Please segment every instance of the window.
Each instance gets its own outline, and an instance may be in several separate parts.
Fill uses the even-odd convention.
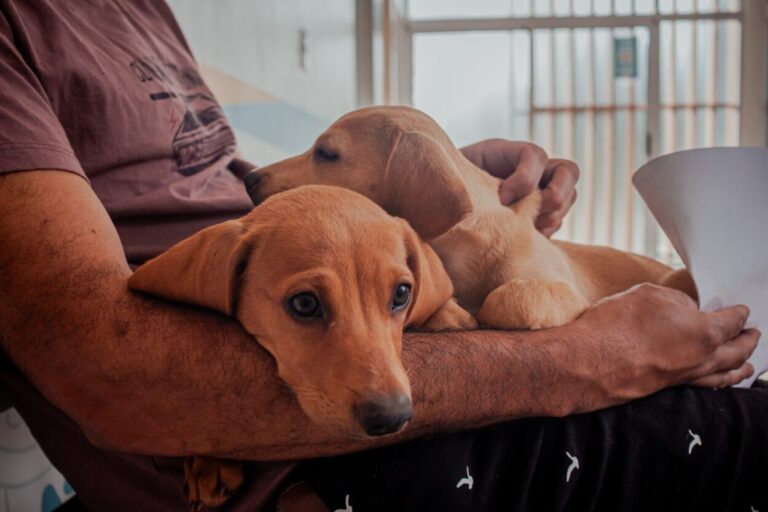
[[[412,37],[412,104],[435,117],[459,146],[485,138],[497,136],[535,141],[554,155],[575,159],[582,167],[578,201],[559,236],[579,242],[605,244],[650,255],[671,262],[676,256],[631,185],[631,174],[652,156],[688,148],[717,145],[738,145],[740,120],[741,4],[738,0],[491,0],[478,1],[410,0],[408,7]]]

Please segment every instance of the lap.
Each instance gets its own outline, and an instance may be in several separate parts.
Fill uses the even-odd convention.
[[[768,390],[760,389],[719,391],[679,387],[628,404],[597,412],[563,418],[538,418],[518,420],[473,431],[436,435],[384,449],[308,462],[302,466],[302,476],[333,510],[345,508],[347,496],[354,512],[386,510],[410,511],[583,510],[736,510],[768,510],[768,435]]]
[[[768,497],[764,486],[768,469],[768,389],[714,391],[682,387],[673,389],[619,407],[565,418],[537,418],[517,420],[477,430],[432,436],[388,448],[344,456],[304,462],[295,476],[307,480],[333,510],[344,510],[347,495],[353,511],[411,511],[616,510],[768,510]],[[71,420],[49,403],[0,355],[0,382],[19,399],[19,408],[43,447],[86,502],[97,509],[134,510],[141,503],[144,509],[183,510],[185,506],[180,463],[165,468],[152,458],[114,453],[94,448]],[[291,465],[247,464],[245,486],[225,508],[229,510],[255,510],[285,477]]]

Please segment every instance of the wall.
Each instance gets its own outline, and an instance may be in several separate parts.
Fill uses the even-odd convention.
[[[74,494],[73,490],[58,471],[49,462],[27,427],[15,409],[10,409],[0,413],[0,512],[23,512],[32,511],[51,512]]]
[[[319,2],[314,0],[168,0],[202,68],[206,79],[224,108],[235,128],[242,155],[261,165],[305,150],[319,133],[338,116],[356,107],[355,61],[354,0],[335,0],[331,2]]]

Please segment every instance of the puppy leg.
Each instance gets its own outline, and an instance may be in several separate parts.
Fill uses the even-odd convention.
[[[687,269],[683,268],[670,272],[663,277],[659,283],[660,285],[682,291],[698,302],[698,295],[696,285]]]
[[[575,319],[589,306],[588,301],[575,290],[569,283],[561,281],[548,282],[529,279],[513,279],[492,291],[486,298],[478,313],[477,317],[481,325],[506,329],[538,329],[564,325]]]
[[[425,323],[419,326],[419,330],[428,331],[467,330],[477,328],[478,324],[476,320],[470,313],[465,310],[452,298],[441,306],[433,315],[429,317]]]
[[[197,456],[185,458],[184,469],[189,509],[196,512],[209,508],[214,508],[224,504],[231,495],[239,488],[243,481],[242,463],[238,462],[212,458],[212,457]]]

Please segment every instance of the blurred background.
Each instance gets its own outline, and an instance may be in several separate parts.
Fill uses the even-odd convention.
[[[551,155],[576,159],[582,170],[577,204],[557,236],[581,242],[605,244],[642,253],[676,264],[680,262],[631,186],[630,174],[650,158],[676,150],[713,145],[768,145],[767,0],[168,0],[211,86],[234,126],[242,155],[261,166],[305,150],[332,121],[349,110],[371,104],[410,104],[427,112],[440,123],[459,146],[491,137],[531,140],[543,146]],[[47,461],[14,409],[0,415],[0,511],[51,511],[72,495],[72,489]]]
[[[651,157],[677,150],[714,145],[766,145],[767,45],[766,0],[217,0],[169,0],[209,82],[234,123],[243,155],[262,165],[305,150],[328,124],[347,111],[368,104],[410,104],[434,116],[459,146],[490,137],[533,140],[554,156],[576,159],[582,170],[577,203],[558,236],[580,242],[606,244],[652,256],[674,264],[680,262],[631,187],[630,174]]]

